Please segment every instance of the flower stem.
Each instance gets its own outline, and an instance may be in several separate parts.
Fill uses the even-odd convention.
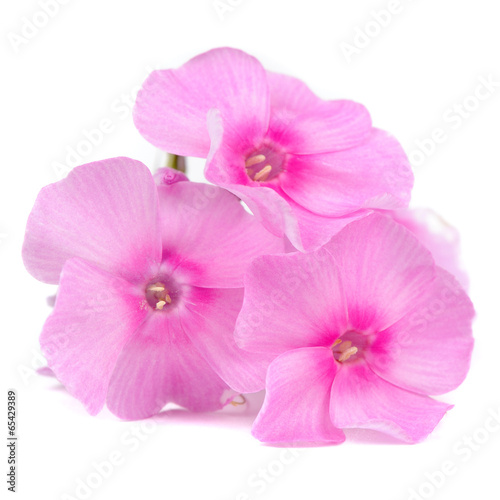
[[[186,161],[185,157],[173,154],[168,153],[167,155],[167,159],[166,166],[173,169],[177,170],[183,173],[186,173]]]

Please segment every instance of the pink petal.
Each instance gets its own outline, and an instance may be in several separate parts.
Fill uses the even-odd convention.
[[[473,344],[471,323],[474,316],[474,311],[471,301],[456,280],[444,270],[436,268],[436,278],[422,292],[406,315],[399,321],[383,332],[377,334],[366,359],[373,371],[389,382],[409,390],[426,394],[441,394],[456,388],[464,380],[469,368]]]
[[[445,414],[452,406],[421,395],[411,393],[388,383],[373,373],[365,363],[361,361],[344,366],[338,371],[333,383],[331,392],[330,413],[333,424],[341,428],[362,428],[380,431],[411,443],[419,442],[429,435]]]
[[[321,101],[318,105],[299,115],[289,124],[286,131],[280,130],[280,144],[286,147],[287,151],[294,154],[305,154],[328,153],[353,147],[359,145],[368,138],[372,129],[370,116],[364,105],[348,100],[337,100],[333,101]]]
[[[316,249],[329,241],[331,237],[351,221],[363,216],[367,215],[371,212],[364,209],[345,217],[338,218],[324,217],[313,213],[305,209],[290,198],[277,184],[273,185],[269,182],[265,185],[250,180],[245,171],[244,157],[247,146],[240,141],[236,133],[227,122],[221,116],[217,110],[212,110],[208,116],[208,124],[212,141],[211,149],[206,163],[205,176],[209,181],[225,188],[240,198],[245,202],[254,215],[264,226],[268,231],[277,236],[286,235],[295,247],[303,252]]]
[[[68,261],[62,270],[60,285],[54,310],[45,323],[40,339],[41,347],[49,366],[71,394],[81,401],[92,415],[97,414],[103,406],[109,381],[117,359],[123,347],[146,317],[147,311],[142,294],[132,285],[120,278],[112,276],[79,259],[75,258]]]
[[[28,220],[23,249],[23,257],[26,268],[36,278],[47,283],[57,283],[64,263],[72,257],[80,257],[111,273],[133,281],[139,281],[153,264],[161,260],[161,246],[158,228],[158,203],[156,189],[151,173],[142,163],[126,158],[115,158],[75,167],[66,178],[42,189]]]
[[[330,346],[337,337],[345,332],[347,326],[346,307],[338,271],[333,259],[327,252],[321,250],[310,254],[295,253],[277,256],[265,256],[255,260],[249,268],[245,281],[245,295],[243,305],[236,325],[235,336],[237,344],[241,347],[250,351],[277,354],[300,347]]]
[[[287,75],[267,71],[266,73],[269,86],[270,96],[270,101],[272,112],[282,112],[289,113],[291,117],[296,117],[299,113],[304,113],[313,108],[321,104],[322,100],[313,93],[305,83],[298,79]]]
[[[468,289],[469,280],[467,274],[463,269],[460,262],[460,237],[458,231],[444,220],[436,213],[429,209],[414,209],[410,210],[399,210],[389,213],[396,221],[402,224],[414,234],[418,239],[431,253],[437,265],[448,271],[455,276],[465,289]]]
[[[234,123],[239,124],[249,130],[266,131],[269,119],[269,93],[265,70],[255,58],[239,50],[228,48],[219,48],[204,53],[193,58],[178,69],[155,71],[149,76],[138,95],[134,112],[134,120],[138,129],[147,140],[156,146],[169,152],[185,156],[206,157],[211,146],[206,124],[207,112],[212,108],[217,108]]]
[[[327,217],[316,214],[302,207],[284,193],[283,198],[287,203],[291,210],[293,219],[296,221],[297,227],[295,231],[293,226],[289,224],[290,230],[287,230],[287,235],[293,245],[300,251],[311,251],[315,250],[329,242],[334,235],[335,235],[350,223],[372,213],[370,210],[359,210],[343,217]]]
[[[296,202],[312,212],[327,216],[343,216],[364,208],[377,208],[394,209],[406,207],[409,202],[413,179],[410,164],[401,146],[394,138],[383,131],[374,129],[368,139],[358,146],[342,151],[315,155],[293,156],[288,160],[286,171],[280,176],[282,189]]]
[[[245,170],[245,152],[252,147],[253,140],[241,139],[235,130],[221,115],[218,110],[211,110],[208,115],[208,126],[212,142],[205,169],[205,175],[208,181],[223,187],[242,199],[248,206],[256,218],[273,234],[279,237],[283,236],[285,230],[292,228],[292,232],[297,231],[296,222],[287,204],[275,190],[250,180]]]
[[[233,334],[236,320],[243,300],[243,289],[219,289],[197,288],[193,287],[185,304],[185,311],[180,311],[180,318],[183,329],[187,336],[218,375],[234,390],[241,393],[248,393],[260,391],[264,388],[267,368],[274,357],[270,354],[257,354],[244,351],[236,345]]]
[[[330,392],[337,368],[331,352],[328,348],[304,348],[286,352],[274,360],[270,365],[266,381],[266,396],[263,406],[254,423],[252,433],[260,441],[268,443],[292,443],[297,444],[340,443],[346,440],[343,432],[332,425],[329,414]]]
[[[244,209],[238,198],[224,189],[206,184],[201,184],[190,182],[181,182],[170,186],[159,187],[160,209],[162,223],[163,255],[178,268],[179,272],[189,275],[189,282],[194,285],[227,288],[242,287],[244,273],[252,259],[262,254],[284,252],[284,240],[271,234],[255,218]]]
[[[222,408],[225,401],[223,394],[229,388],[210,367],[183,331],[176,310],[171,313],[153,313],[139,329],[123,350],[117,363],[110,382],[107,400],[108,408],[118,417],[129,420],[147,418],[159,412],[170,401],[193,411],[212,411]]]
[[[325,248],[332,253],[341,272],[351,328],[367,334],[382,331],[402,318],[407,312],[411,310],[418,299],[432,283],[435,273],[433,260],[430,254],[416,239],[410,232],[390,218],[379,214],[372,214],[346,226]]]

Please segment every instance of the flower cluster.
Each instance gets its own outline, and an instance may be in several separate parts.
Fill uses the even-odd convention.
[[[152,144],[172,154],[206,158],[205,177],[211,184],[192,182],[180,171],[163,167],[153,175],[143,163],[127,158],[114,158],[76,167],[66,178],[41,190],[28,221],[22,255],[27,269],[38,280],[59,285],[54,308],[43,328],[40,341],[51,371],[93,416],[106,406],[121,419],[141,419],[156,414],[169,402],[195,412],[221,409],[237,395],[266,390],[265,400],[253,426],[253,435],[265,443],[312,444],[339,443],[346,439],[342,429],[355,427],[378,430],[410,443],[425,439],[451,406],[430,397],[455,389],[465,378],[471,357],[473,307],[464,289],[468,280],[459,267],[455,231],[435,231],[440,220],[432,212],[408,210],[413,178],[407,157],[394,136],[373,127],[368,111],[360,104],[346,100],[323,101],[295,78],[266,71],[256,59],[239,50],[222,48],[199,55],[177,69],[152,72],[138,95],[133,117],[138,130]]]

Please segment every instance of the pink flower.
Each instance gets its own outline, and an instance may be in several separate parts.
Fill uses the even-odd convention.
[[[386,216],[373,214],[347,226],[324,247],[312,253],[260,257],[253,262],[246,277],[244,304],[236,325],[236,342],[242,348],[275,356],[267,372],[265,402],[253,428],[253,434],[262,441],[273,443],[341,443],[344,439],[342,428],[366,428],[385,432],[407,442],[418,442],[430,433],[451,406],[428,397],[450,391],[462,382],[468,370],[473,342],[471,330],[473,307],[465,292],[450,274],[435,265],[430,254],[409,231]]]
[[[283,243],[262,228],[261,224],[245,211],[235,196],[217,187],[189,182],[168,183],[164,175],[157,175],[157,187],[150,172],[142,163],[126,158],[115,158],[75,168],[66,179],[46,187],[40,193],[28,221],[23,252],[24,262],[29,272],[40,281],[60,284],[54,310],[46,322],[41,335],[41,346],[51,368],[70,393],[80,400],[91,414],[97,414],[106,402],[112,412],[125,419],[144,418],[156,413],[169,401],[193,410],[200,411],[220,409],[226,401],[229,387],[239,392],[253,392],[262,389],[268,361],[265,356],[247,353],[237,348],[233,336],[234,324],[243,299],[243,275],[250,260],[257,255],[282,251]]]
[[[198,55],[176,70],[154,71],[147,80],[139,94],[134,112],[136,126],[146,139],[158,147],[178,155],[208,157],[205,173],[208,180],[231,191],[243,200],[269,231],[279,236],[286,234],[296,249],[305,250],[317,248],[349,222],[369,214],[374,209],[399,209],[407,206],[413,181],[410,165],[399,143],[386,132],[372,128],[370,116],[362,105],[348,100],[324,101],[311,92],[305,84],[294,78],[265,71],[256,59],[238,50],[223,47]]]

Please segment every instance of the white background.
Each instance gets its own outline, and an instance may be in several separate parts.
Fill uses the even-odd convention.
[[[500,163],[500,86],[464,119],[452,121],[453,107],[473,95],[481,77],[500,81],[500,39],[498,2],[494,0],[401,0],[400,9],[381,30],[371,23],[368,43],[348,61],[341,48],[342,41],[352,44],[358,28],[363,30],[374,14],[388,6],[388,0],[336,1],[234,0],[221,19],[211,0],[69,0],[32,38],[16,46],[26,17],[30,21],[41,10],[36,0],[1,3],[1,118],[0,245],[3,395],[9,387],[17,388],[19,403],[19,467],[17,499],[83,498],[75,491],[78,479],[98,484],[93,464],[120,453],[121,461],[88,498],[215,499],[219,500],[367,498],[379,500],[499,498],[500,426],[485,428],[490,412],[500,413],[499,327],[496,315],[499,307],[498,170]],[[478,312],[475,327],[476,345],[470,375],[460,389],[442,398],[456,405],[426,442],[414,446],[369,442],[372,437],[353,431],[342,446],[299,450],[297,456],[259,444],[249,433],[255,407],[205,416],[168,413],[141,430],[142,441],[132,435],[137,424],[118,421],[107,412],[93,418],[52,379],[31,374],[29,368],[39,366],[38,336],[49,309],[44,300],[54,289],[35,280],[23,269],[20,254],[25,222],[40,187],[59,179],[53,165],[66,162],[67,147],[76,148],[103,119],[111,121],[113,130],[85,155],[84,162],[125,154],[157,168],[160,156],[134,129],[130,114],[132,94],[151,69],[178,66],[196,54],[223,44],[240,48],[257,56],[267,68],[303,78],[322,98],[350,98],[366,104],[376,125],[394,132],[410,154],[417,148],[415,141],[431,137],[434,128],[443,128],[447,137],[416,170],[412,206],[431,206],[462,232],[463,260],[471,276],[470,292]],[[191,162],[191,177],[201,180],[202,162]],[[437,473],[447,461],[453,473],[446,476]],[[433,486],[426,475],[432,475],[441,486]],[[0,459],[6,464],[5,444]]]

